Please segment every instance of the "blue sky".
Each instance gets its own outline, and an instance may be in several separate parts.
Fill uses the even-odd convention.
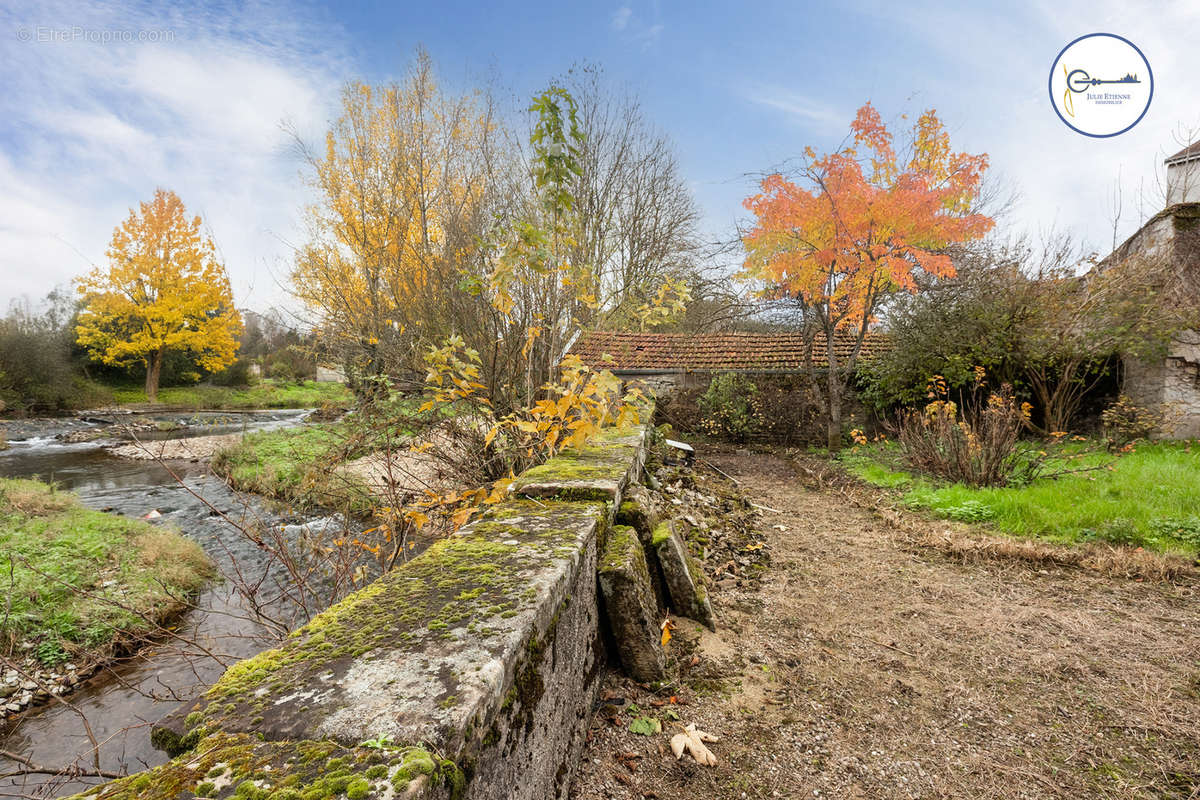
[[[219,4],[7,2],[0,17],[0,276],[0,302],[25,293],[35,297],[102,261],[113,226],[159,185],[174,189],[206,219],[228,265],[239,304],[261,309],[282,301],[292,245],[302,239],[301,212],[307,196],[284,120],[312,140],[336,112],[337,89],[345,80],[385,81],[400,74],[419,44],[430,50],[446,83],[464,87],[492,80],[514,106],[576,62],[599,63],[614,82],[638,93],[652,122],[672,137],[712,237],[731,237],[754,178],[812,145],[821,151],[839,144],[857,107],[870,99],[890,121],[935,106],[950,129],[957,148],[990,153],[995,175],[1021,194],[1004,231],[1040,233],[1052,227],[1073,231],[1097,251],[1112,244],[1112,190],[1119,173],[1124,189],[1118,235],[1131,233],[1142,215],[1156,210],[1155,164],[1175,149],[1178,129],[1199,127],[1200,4],[1068,0],[1054,3],[843,3],[577,2],[303,3],[281,0]],[[1112,139],[1089,139],[1067,129],[1052,111],[1045,86],[1050,63],[1067,41],[1096,30],[1118,33],[1140,45],[1154,69],[1156,85],[1151,111],[1134,130]]]

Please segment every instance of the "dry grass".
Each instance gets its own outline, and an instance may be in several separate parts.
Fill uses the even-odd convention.
[[[673,708],[679,717],[721,737],[713,748],[721,763],[712,769],[673,759],[663,737],[639,737],[627,732],[630,713],[598,718],[571,796],[579,800],[606,798],[984,798],[1200,798],[1200,589],[1193,574],[1160,569],[1136,554],[1063,556],[1066,550],[993,537],[972,538],[968,530],[910,515],[889,516],[859,504],[859,488],[813,464],[799,469],[775,457],[721,453],[704,456],[738,480],[747,496],[779,513],[764,512],[759,522],[773,564],[760,585],[711,590],[722,628],[714,636],[681,624],[675,644],[684,673],[681,684],[657,694],[611,674],[607,697],[623,697],[658,716]],[[1153,581],[1120,577],[1127,573],[1165,578]],[[678,702],[655,708],[672,694]]]

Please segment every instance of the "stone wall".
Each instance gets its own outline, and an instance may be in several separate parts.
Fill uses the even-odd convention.
[[[1165,358],[1125,358],[1122,391],[1140,405],[1163,412],[1165,421],[1158,435],[1167,438],[1200,438],[1200,331],[1183,331],[1170,343]],[[1200,298],[1200,202],[1174,204],[1157,214],[1098,265],[1098,269],[1135,257],[1164,258],[1171,262],[1173,276],[1171,284],[1162,288],[1162,302],[1184,308],[1195,308]]]
[[[513,485],[514,499],[494,506],[450,537],[314,618],[277,647],[234,665],[196,703],[154,726],[153,743],[176,757],[166,765],[98,787],[80,796],[99,800],[206,797],[245,800],[367,800],[371,798],[507,798],[534,800],[565,797],[606,656],[600,628],[596,560],[626,487],[641,476],[645,458],[645,431],[641,428],[608,432],[582,451],[565,454],[525,473]]]

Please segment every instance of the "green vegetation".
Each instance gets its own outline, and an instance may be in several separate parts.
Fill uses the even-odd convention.
[[[199,590],[215,576],[214,568],[198,545],[174,532],[131,519],[86,509],[71,495],[36,481],[0,478],[0,570],[13,584],[7,595],[8,610],[0,619],[0,646],[7,654],[23,643],[32,645],[38,658],[49,667],[79,657],[98,660],[187,608],[187,596]]]
[[[171,800],[181,796],[212,797],[221,796],[243,800],[366,800],[405,795],[415,780],[440,790],[437,795],[457,800],[465,794],[466,776],[453,761],[420,747],[344,747],[328,741],[299,741],[265,742],[246,734],[214,734],[202,740],[193,753],[152,769],[88,789],[73,800]]]
[[[233,387],[210,385],[164,387],[158,390],[158,404],[199,409],[309,408],[328,404],[350,406],[354,399],[349,389],[341,383],[312,381],[295,383],[265,379],[255,384],[244,387]],[[111,388],[114,401],[121,404],[147,403],[144,387],[136,384],[127,384]]]
[[[239,445],[218,452],[212,460],[213,471],[224,476],[239,490],[254,492],[302,507],[348,505],[355,511],[369,511],[371,501],[363,484],[349,475],[337,472],[335,466],[361,454],[351,447],[345,426],[338,422],[248,434]]]
[[[1046,446],[1051,458],[1047,464],[1052,474],[1056,467],[1092,467],[1096,469],[1035,480],[1024,486],[974,489],[960,484],[941,484],[898,467],[895,445],[859,446],[839,458],[854,475],[875,485],[900,490],[906,506],[931,512],[940,517],[969,522],[986,522],[1001,532],[1062,543],[1101,541],[1163,551],[1200,552],[1200,449],[1196,442],[1160,442],[1140,444],[1119,457],[1077,442]]]

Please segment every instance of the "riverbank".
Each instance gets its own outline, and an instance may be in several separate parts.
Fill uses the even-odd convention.
[[[215,568],[198,544],[170,530],[131,519],[84,508],[74,496],[37,481],[0,478],[0,571],[6,578],[4,613],[0,618],[0,648],[7,664],[0,678],[0,708],[10,714],[71,689],[92,672],[141,643],[190,607],[192,598],[215,577]]]
[[[343,383],[307,381],[293,382],[262,379],[248,386],[220,386],[205,384],[163,387],[159,389],[156,402],[150,404],[141,383],[107,384],[89,382],[88,391],[79,393],[68,401],[49,407],[36,407],[31,411],[20,411],[26,406],[10,402],[7,408],[0,401],[0,424],[18,425],[27,419],[60,418],[128,412],[244,411],[260,409],[313,408],[348,408],[354,404],[353,393]]]
[[[246,387],[205,385],[165,387],[159,389],[156,403],[149,403],[143,387],[139,385],[109,386],[115,404],[121,407],[139,409],[170,408],[180,410],[232,410],[290,408],[314,408],[326,405],[347,406],[353,404],[353,394],[343,383],[317,381],[286,382],[269,379],[263,379]]]
[[[111,455],[134,460],[155,460],[166,459],[209,460],[219,451],[236,447],[241,443],[244,436],[241,432],[203,436],[196,436],[184,438],[137,441],[106,448]]]

